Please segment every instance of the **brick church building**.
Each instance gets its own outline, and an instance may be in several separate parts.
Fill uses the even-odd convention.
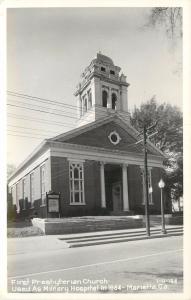
[[[78,121],[75,129],[43,141],[16,170],[11,176],[8,183],[11,190],[13,202],[19,215],[36,215],[43,218],[47,217],[46,193],[50,191],[61,194],[60,213],[62,217],[105,214],[139,214],[144,213],[144,199],[143,195],[144,183],[143,169],[144,165],[143,147],[142,143],[135,144],[140,138],[137,131],[130,125],[130,115],[128,111],[128,89],[129,85],[126,80],[126,76],[120,72],[121,68],[115,65],[109,57],[98,53],[96,57],[84,71],[75,93],[77,104]],[[149,195],[149,208],[152,213],[160,213],[160,191],[158,183],[163,173],[163,164],[164,154],[148,140],[148,173]]]

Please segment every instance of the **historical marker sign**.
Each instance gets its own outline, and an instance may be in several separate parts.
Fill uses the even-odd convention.
[[[58,194],[51,192],[52,193],[47,193],[47,209],[48,213],[58,213],[59,215],[60,211],[60,194]]]

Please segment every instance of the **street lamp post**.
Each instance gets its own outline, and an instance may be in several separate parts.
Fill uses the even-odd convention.
[[[164,202],[163,193],[163,189],[165,185],[164,181],[161,179],[158,184],[158,185],[161,190],[161,213],[162,229],[162,233],[165,234],[166,234],[165,224],[164,209]]]

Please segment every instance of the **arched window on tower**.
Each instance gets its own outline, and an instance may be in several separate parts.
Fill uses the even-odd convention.
[[[83,103],[81,97],[79,101],[80,117],[83,115]]]
[[[112,93],[112,109],[116,110],[117,106],[117,97],[115,93]]]
[[[90,89],[88,92],[88,108],[89,110],[92,106],[92,94]]]
[[[87,112],[87,98],[84,98],[84,113]]]
[[[102,105],[103,107],[107,107],[107,101],[108,95],[106,91],[104,91],[106,90],[102,91]]]

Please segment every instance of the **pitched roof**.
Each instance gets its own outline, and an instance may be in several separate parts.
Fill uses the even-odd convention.
[[[13,174],[12,174],[8,180],[8,182],[22,169],[24,168],[26,164],[30,162],[33,158],[46,148],[47,150],[50,145],[49,141],[50,142],[56,142],[65,144],[68,141],[70,144],[71,139],[75,138],[83,134],[107,124],[113,122],[127,132],[135,141],[139,141],[141,138],[140,139],[140,134],[130,123],[125,121],[116,113],[115,115],[108,116],[104,118],[100,119],[97,120],[93,122],[77,128],[49,139],[45,139],[17,168]],[[165,157],[164,153],[148,140],[147,142],[148,150],[153,154],[161,157]],[[144,142],[140,142],[140,144],[142,143]]]
[[[77,128],[65,133],[55,136],[47,141],[70,142],[72,138],[73,139],[83,134],[92,131],[93,133],[93,130],[109,123],[113,122],[127,132],[135,141],[135,142],[140,140],[140,133],[128,122],[123,121],[123,119],[117,114],[109,116],[106,117],[87,124],[83,126]],[[164,156],[163,152],[159,149],[152,143],[148,140],[147,142],[148,146],[148,150],[149,150],[156,155],[163,156]]]

